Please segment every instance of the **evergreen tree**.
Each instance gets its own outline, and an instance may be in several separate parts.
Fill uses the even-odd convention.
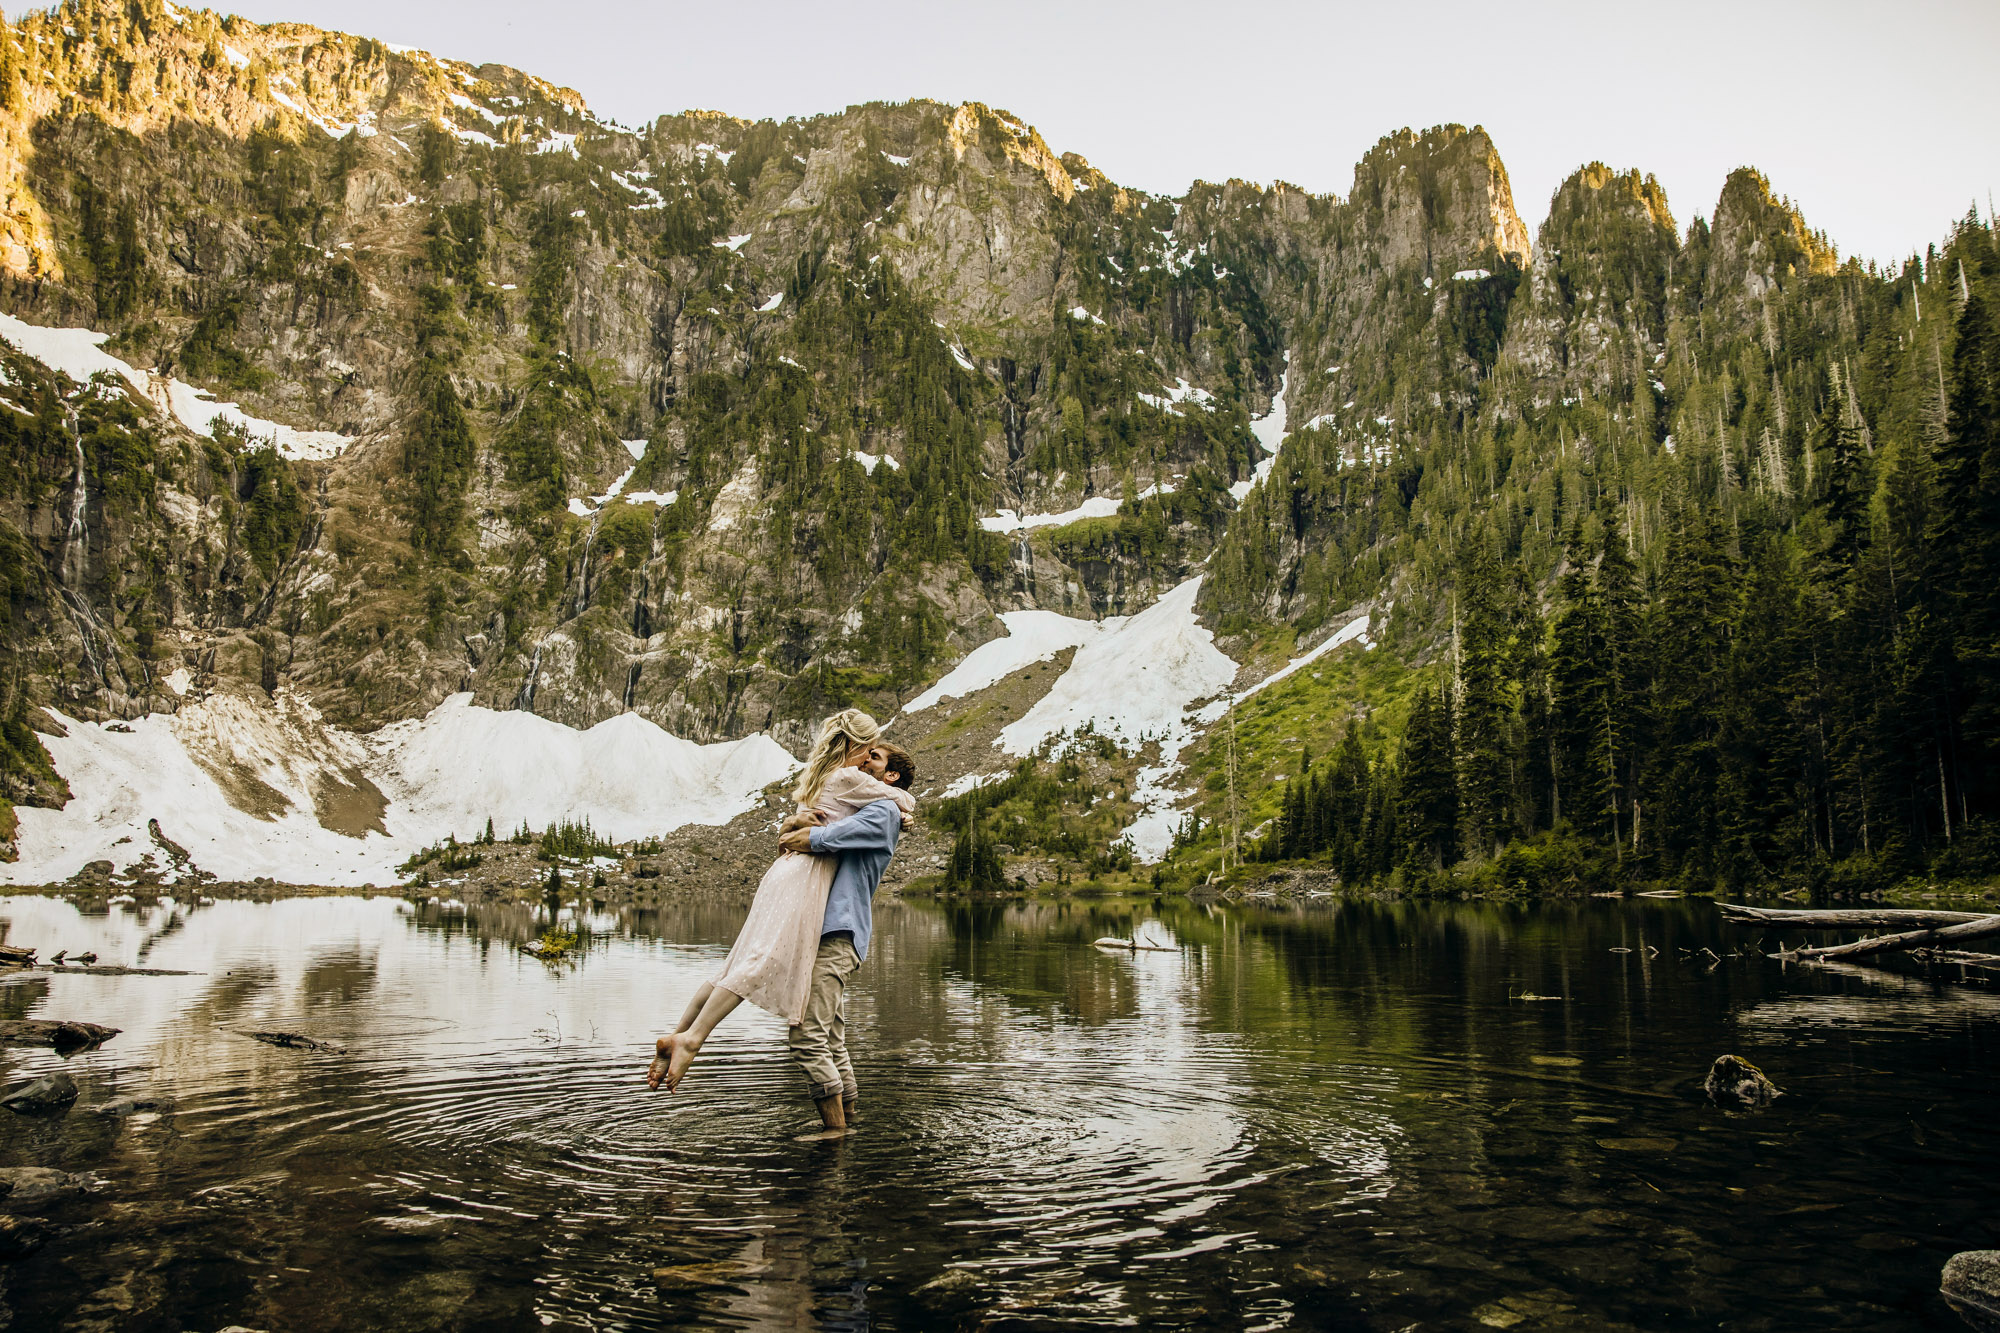
[[[1458,783],[1459,844],[1464,854],[1479,859],[1496,852],[1511,834],[1509,811],[1515,759],[1512,702],[1507,659],[1509,640],[1498,575],[1491,557],[1481,550],[1466,565],[1459,607],[1453,707]]]
[[[1370,789],[1369,765],[1360,739],[1358,724],[1351,718],[1339,748],[1332,758],[1326,784],[1328,844],[1333,854],[1333,865],[1343,881],[1352,882],[1361,877]]]
[[[1569,568],[1560,582],[1562,604],[1552,623],[1547,673],[1550,702],[1547,739],[1551,785],[1551,818],[1593,835],[1604,832],[1613,809],[1614,761],[1611,746],[1614,660],[1607,640],[1605,608],[1585,550],[1579,521],[1570,536]]]
[[[1413,703],[1402,747],[1398,828],[1401,835],[1403,864],[1417,879],[1458,860],[1459,799],[1450,697],[1426,685]]]
[[[991,892],[1006,889],[1005,875],[991,839],[977,834],[976,815],[957,836],[946,869],[944,887],[951,891]]]
[[[2000,312],[1996,312],[1992,275],[1982,272],[1960,315],[1953,354],[1947,435],[1938,457],[1938,512],[1934,538],[1942,599],[1936,610],[1947,624],[1954,682],[1957,741],[1949,766],[1963,813],[1992,818],[2000,791],[2000,639]]]
[[[1725,709],[1729,638],[1735,610],[1736,573],[1724,545],[1720,515],[1711,507],[1690,503],[1676,517],[1663,556],[1658,598],[1652,609],[1652,711],[1655,730],[1643,780],[1645,799],[1634,812],[1630,843],[1637,856],[1653,855],[1660,872],[1711,883],[1715,870],[1720,732]]]
[[[433,374],[421,397],[418,412],[405,433],[404,466],[410,480],[409,501],[412,545],[434,558],[457,549],[459,528],[463,515],[463,492],[475,456],[470,424],[448,375]]]

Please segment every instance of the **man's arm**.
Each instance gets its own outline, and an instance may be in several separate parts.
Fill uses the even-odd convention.
[[[883,799],[871,803],[853,815],[811,830],[809,836],[810,849],[815,854],[835,854],[853,851],[893,851],[902,828],[901,812],[893,801]]]

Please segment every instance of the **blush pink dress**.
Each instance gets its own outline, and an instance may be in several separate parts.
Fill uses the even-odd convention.
[[[828,896],[839,858],[784,852],[761,880],[751,907],[723,967],[711,984],[742,997],[795,1026],[801,1021],[808,994]],[[880,799],[893,800],[906,819],[915,809],[915,799],[906,791],[892,787],[852,766],[837,769],[828,779],[815,807],[831,822],[845,817]]]

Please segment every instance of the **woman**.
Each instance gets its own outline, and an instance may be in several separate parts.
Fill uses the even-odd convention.
[[[766,873],[721,972],[698,989],[674,1034],[659,1039],[647,1073],[648,1087],[674,1090],[712,1029],[745,998],[795,1026],[802,1020],[837,858],[784,852]],[[825,823],[840,819],[877,800],[893,800],[907,821],[916,803],[907,791],[892,787],[860,770],[881,730],[869,714],[851,708],[825,719],[793,795],[801,811],[816,811]]]

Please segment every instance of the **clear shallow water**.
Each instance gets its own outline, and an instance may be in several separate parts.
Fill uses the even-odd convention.
[[[108,1046],[63,1062],[47,1051],[0,1051],[4,1087],[63,1065],[84,1090],[60,1120],[0,1119],[0,1163],[89,1172],[97,1188],[46,1212],[52,1242],[0,1271],[0,1298],[15,1328],[941,1328],[1180,1327],[1354,1329],[1955,1328],[1934,1287],[1949,1253],[2000,1246],[1992,1164],[2000,1144],[2000,997],[1988,991],[1727,956],[1754,938],[1719,926],[1705,903],[1200,908],[1187,904],[886,905],[849,1011],[864,1100],[861,1132],[834,1144],[795,1141],[814,1119],[776,1021],[746,1008],[718,1032],[679,1095],[646,1095],[638,1079],[652,1038],[726,951],[740,908],[605,915],[581,965],[557,975],[512,948],[534,928],[526,910],[448,912],[380,898],[79,909],[59,899],[0,898],[7,940],[201,976],[29,976],[0,984],[0,1017],[70,1017],[124,1028]],[[1697,1091],[1708,1060],[1728,1050],[1758,1061],[1789,1094],[1760,1115],[1718,1112]],[[347,1047],[342,1055],[271,1049],[235,1031],[297,1030]],[[1087,941],[1137,926],[1178,952],[1101,955]],[[131,1094],[165,1099],[161,1110],[108,1118],[89,1108]]]

